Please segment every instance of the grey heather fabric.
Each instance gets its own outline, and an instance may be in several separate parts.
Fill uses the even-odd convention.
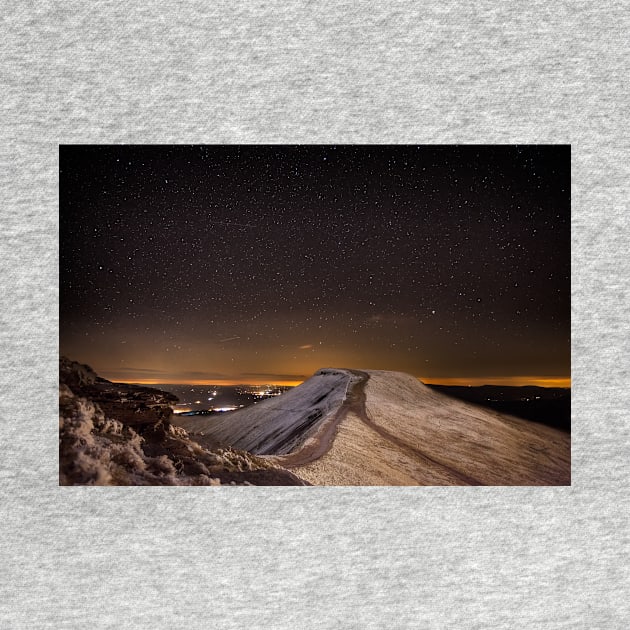
[[[4,2],[2,34],[1,254],[4,303],[1,316],[1,476],[0,627],[5,628],[516,628],[627,628],[630,621],[628,563],[628,275],[626,215],[628,196],[628,2],[559,2],[217,2],[154,2]],[[573,486],[565,488],[218,488],[61,488],[57,486],[58,150],[59,143],[517,143],[572,143],[573,195]]]

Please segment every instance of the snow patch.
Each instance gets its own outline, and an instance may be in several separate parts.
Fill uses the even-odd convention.
[[[173,419],[191,433],[203,433],[220,443],[226,444],[257,454],[286,454],[303,444],[319,425],[337,411],[347,396],[348,388],[359,379],[350,372],[340,369],[325,368],[319,370],[309,379],[299,386],[275,398],[266,400],[241,410],[216,417],[206,417],[200,418],[190,417]]]
[[[100,408],[89,400],[75,396],[67,386],[61,384],[60,391],[60,485],[220,485],[220,481],[204,473],[194,476],[185,475],[178,471],[174,462],[165,455],[149,457],[141,450],[144,439],[133,430],[114,419],[106,418]],[[183,429],[175,427],[173,434],[181,438],[186,435]]]

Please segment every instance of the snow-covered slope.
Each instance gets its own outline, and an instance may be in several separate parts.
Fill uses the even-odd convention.
[[[503,414],[443,395],[427,387],[408,374],[377,371],[370,371],[366,389],[366,410],[373,423],[420,451],[427,457],[449,469],[471,477],[478,482],[487,485],[516,485],[570,483],[570,435],[556,429]]]
[[[202,433],[214,441],[258,454],[281,454],[288,453],[304,442],[318,425],[337,412],[343,401],[350,383],[359,379],[347,370],[321,369],[312,377],[299,386],[278,397],[267,399],[245,409],[217,416],[193,417],[175,417],[173,421],[190,432]]]
[[[570,436],[556,429],[508,416],[452,398],[430,389],[409,374],[380,371],[358,372],[364,379],[356,387],[355,394],[360,400],[341,422],[331,448],[317,460],[303,463],[296,453],[276,460],[283,465],[290,465],[296,474],[312,483],[331,485],[469,485],[562,485],[570,483]]]
[[[290,470],[312,484],[331,485],[562,485],[570,484],[570,435],[553,428],[512,417],[444,395],[424,385],[411,375],[397,372],[327,369],[319,372],[300,386],[281,396],[221,417],[183,418],[175,420],[190,432],[202,432],[217,442],[268,456],[275,463]]]

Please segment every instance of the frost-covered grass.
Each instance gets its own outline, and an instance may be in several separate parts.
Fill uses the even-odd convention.
[[[410,445],[450,469],[471,477],[486,485],[511,485],[570,484],[570,436],[553,428],[508,416],[449,397],[430,389],[408,374],[378,371],[369,371],[370,378],[366,387],[366,410],[374,423],[393,433]]]
[[[354,413],[349,413],[339,426],[331,449],[318,460],[293,469],[299,476],[314,484],[323,485],[464,485],[474,483],[489,485],[560,485],[570,483],[570,436],[553,428],[514,418],[454,399],[430,389],[409,374],[381,371],[366,371],[370,377],[365,386],[367,423]]]

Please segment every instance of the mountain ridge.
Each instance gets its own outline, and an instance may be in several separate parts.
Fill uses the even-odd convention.
[[[277,400],[261,402],[254,411],[249,407],[219,419],[186,420],[184,426],[192,432],[203,431],[205,439],[216,439],[243,447],[242,437],[256,433],[257,452],[312,483],[342,485],[420,484],[425,485],[566,485],[570,483],[570,436],[556,429],[499,413],[446,395],[427,386],[405,372],[328,368],[317,372],[312,377]],[[346,393],[343,398],[333,397],[326,411],[300,435],[305,412],[314,408],[313,393],[317,391],[327,373],[339,380],[336,391],[345,383]],[[280,435],[292,435],[292,449],[276,448],[275,438]],[[290,394],[291,408],[286,404]]]

